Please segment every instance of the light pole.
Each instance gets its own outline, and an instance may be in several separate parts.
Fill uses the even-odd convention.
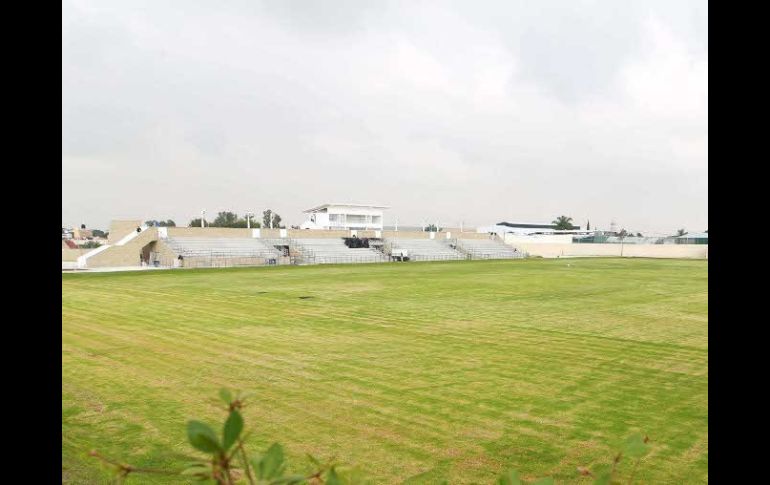
[[[201,218],[201,228],[204,228],[205,214],[206,212],[204,208],[201,212],[202,217]]]
[[[247,212],[246,215],[247,225],[247,229],[250,229],[250,219],[254,214],[250,212]]]

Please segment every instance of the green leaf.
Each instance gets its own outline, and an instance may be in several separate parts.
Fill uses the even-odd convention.
[[[223,433],[223,446],[225,451],[229,450],[234,443],[236,442],[242,431],[244,422],[242,416],[237,410],[231,411],[229,416],[225,423]]]
[[[280,477],[283,473],[285,467],[284,458],[285,460],[283,449],[281,445],[277,443],[273,443],[259,461],[257,468],[258,478],[268,480]]]
[[[216,434],[209,426],[204,423],[197,421],[189,421],[187,427],[188,440],[193,447],[205,453],[215,453],[224,451],[218,441]]]
[[[644,437],[640,434],[634,434],[627,439],[625,445],[624,451],[627,456],[634,458],[640,458],[646,454],[649,450],[649,445],[644,442]]]
[[[230,405],[232,402],[232,395],[230,391],[227,389],[223,388],[219,390],[219,396],[226,404]]]
[[[517,471],[513,470],[509,470],[509,471],[500,476],[497,481],[497,485],[522,485],[522,482]]]

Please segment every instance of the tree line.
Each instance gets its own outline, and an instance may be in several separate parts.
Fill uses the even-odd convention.
[[[281,223],[282,219],[280,215],[274,212],[270,208],[262,212],[262,221],[255,220],[253,216],[249,224],[245,216],[240,218],[236,213],[228,211],[219,212],[213,221],[205,221],[205,227],[245,228],[249,227],[254,228],[270,228],[272,218],[272,228],[286,228]],[[201,218],[194,218],[189,222],[188,227],[201,227]]]

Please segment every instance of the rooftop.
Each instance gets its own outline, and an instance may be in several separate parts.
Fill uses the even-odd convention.
[[[353,207],[359,208],[380,209],[386,209],[390,208],[389,206],[373,205],[364,204],[344,203],[328,203],[306,210],[302,212],[307,213],[317,212],[321,210],[332,206]]]

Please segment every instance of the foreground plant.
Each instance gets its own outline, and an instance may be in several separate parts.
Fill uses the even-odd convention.
[[[223,425],[221,435],[208,425],[200,421],[192,420],[187,423],[187,435],[189,443],[197,450],[204,454],[205,458],[195,458],[182,470],[166,470],[138,467],[108,458],[94,449],[89,454],[114,470],[116,483],[121,484],[129,475],[138,473],[147,474],[174,475],[186,479],[192,479],[202,484],[233,485],[247,483],[251,485],[294,485],[298,484],[319,485],[362,485],[371,483],[355,469],[341,470],[334,460],[323,463],[311,455],[306,455],[314,470],[309,474],[287,474],[284,450],[280,444],[272,443],[263,454],[247,452],[244,442],[249,434],[243,434],[244,421],[240,411],[248,395],[238,392],[234,395],[228,389],[221,389],[218,396],[227,406],[227,417]],[[579,475],[595,478],[594,485],[611,485],[619,483],[616,471],[623,456],[636,460],[627,483],[632,485],[639,463],[649,450],[649,438],[634,434],[626,441],[624,449],[615,456],[610,470],[594,473],[587,468],[578,467]],[[511,470],[501,475],[494,485],[552,485],[556,482],[551,478],[541,478],[534,481],[521,480],[518,472]]]
[[[121,483],[131,474],[137,473],[175,475],[205,483],[221,485],[234,485],[238,483],[247,483],[251,485],[267,485],[322,484],[336,485],[366,483],[356,476],[354,470],[342,474],[334,462],[323,463],[314,457],[307,455],[315,470],[309,474],[287,474],[284,451],[281,445],[277,443],[270,445],[264,453],[248,453],[244,443],[249,434],[243,435],[244,421],[240,411],[245,402],[246,395],[223,389],[219,392],[220,399],[227,405],[227,416],[220,435],[216,433],[212,427],[200,421],[192,420],[187,423],[187,435],[189,443],[206,457],[189,462],[186,468],[174,471],[137,467],[119,462],[104,456],[95,450],[89,454],[115,470],[116,483]]]

